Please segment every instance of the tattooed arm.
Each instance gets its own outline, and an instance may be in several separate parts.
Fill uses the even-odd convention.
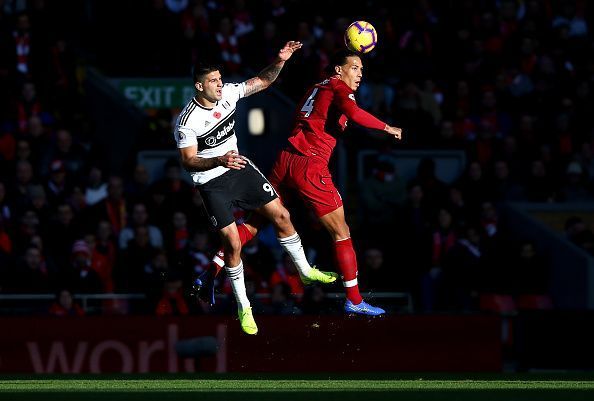
[[[237,169],[235,170],[243,169],[247,163],[246,159],[234,150],[229,151],[225,155],[211,158],[205,158],[197,156],[197,145],[193,145],[183,148],[179,148],[179,152],[182,164],[188,172],[197,172],[206,171],[221,166],[231,169]]]
[[[246,87],[245,95],[246,97],[261,91],[267,88],[275,81],[284,65],[287,60],[292,56],[293,52],[302,47],[301,42],[289,41],[279,52],[276,60],[271,64],[262,70],[257,76],[247,80],[245,83]]]

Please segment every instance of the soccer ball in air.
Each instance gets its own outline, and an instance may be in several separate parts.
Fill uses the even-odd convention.
[[[369,23],[365,21],[355,21],[346,29],[344,37],[347,48],[353,51],[361,53],[368,53],[377,45],[377,34],[375,28]]]

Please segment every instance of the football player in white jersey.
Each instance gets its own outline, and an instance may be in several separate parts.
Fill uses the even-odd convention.
[[[303,45],[299,42],[290,41],[280,50],[276,59],[256,76],[241,83],[223,83],[220,68],[210,65],[196,65],[193,75],[196,94],[177,119],[174,134],[182,163],[186,170],[191,173],[194,182],[204,201],[204,205],[213,225],[218,231],[222,239],[224,252],[224,263],[238,306],[238,315],[243,331],[254,335],[258,331],[246,293],[242,263],[240,255],[242,245],[254,236],[244,224],[239,231],[233,217],[232,210],[234,206],[255,211],[272,222],[282,247],[291,257],[297,267],[304,282],[318,281],[324,283],[336,281],[337,274],[320,271],[309,265],[304,253],[300,238],[293,226],[288,212],[281,202],[272,186],[255,165],[238,151],[234,117],[237,101],[268,88],[277,78],[286,61]]]

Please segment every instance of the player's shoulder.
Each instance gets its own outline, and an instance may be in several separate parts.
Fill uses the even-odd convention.
[[[190,126],[198,119],[203,118],[205,114],[208,110],[197,102],[195,98],[192,98],[180,113],[177,119],[176,124],[178,126]]]
[[[223,98],[228,97],[236,97],[238,93],[239,94],[243,94],[245,91],[245,84],[246,83],[243,82],[239,83],[227,83],[223,84],[222,93]]]
[[[244,85],[244,83],[243,82],[239,83],[235,82],[228,82],[223,84],[223,90],[228,89],[226,90],[233,89],[238,89]]]
[[[329,78],[329,84],[331,88],[335,91],[338,91],[351,93],[352,91],[350,87],[343,81],[340,79],[336,77],[333,77]]]

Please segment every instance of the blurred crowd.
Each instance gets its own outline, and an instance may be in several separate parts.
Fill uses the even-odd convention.
[[[550,307],[548,254],[530,241],[509,242],[499,205],[509,201],[546,202],[586,202],[592,200],[594,179],[594,121],[588,116],[594,109],[594,51],[591,31],[594,9],[586,0],[412,0],[392,2],[365,1],[354,10],[337,1],[157,0],[139,2],[133,9],[109,0],[69,5],[39,0],[0,0],[0,289],[0,293],[56,293],[56,302],[47,312],[57,315],[83,315],[72,294],[121,292],[144,293],[148,300],[137,307],[114,301],[100,305],[106,313],[152,313],[163,315],[230,311],[227,297],[213,308],[196,300],[189,291],[192,278],[204,270],[218,245],[201,206],[200,195],[182,178],[183,172],[175,158],[164,165],[163,178],[152,182],[143,164],[121,172],[108,171],[92,139],[95,134],[88,115],[90,101],[84,90],[85,67],[91,63],[109,76],[161,77],[188,76],[192,63],[203,58],[220,62],[228,73],[254,72],[272,60],[285,40],[299,40],[305,45],[279,78],[278,88],[297,102],[304,88],[321,79],[330,54],[343,46],[343,29],[354,19],[368,19],[378,30],[380,45],[363,59],[365,79],[357,94],[359,105],[404,130],[406,139],[400,145],[354,127],[344,140],[351,157],[360,149],[371,148],[380,151],[371,171],[347,201],[358,209],[350,218],[360,260],[360,280],[364,291],[402,291],[412,294],[416,311],[489,309],[493,294],[504,295],[516,306]],[[337,307],[320,287],[303,288],[292,264],[280,251],[272,233],[266,231],[243,251],[248,288],[260,313],[334,313]],[[414,179],[404,180],[388,156],[391,150],[400,149],[460,149],[468,162],[465,172],[452,184],[439,180],[432,158],[422,159]],[[296,210],[296,218],[311,260],[324,266],[333,265],[325,234],[305,210]],[[565,224],[570,240],[594,254],[594,235],[586,222],[575,216]],[[158,115],[160,139],[138,147],[173,146],[170,133],[173,116],[166,110]],[[230,294],[221,278],[220,293]]]

